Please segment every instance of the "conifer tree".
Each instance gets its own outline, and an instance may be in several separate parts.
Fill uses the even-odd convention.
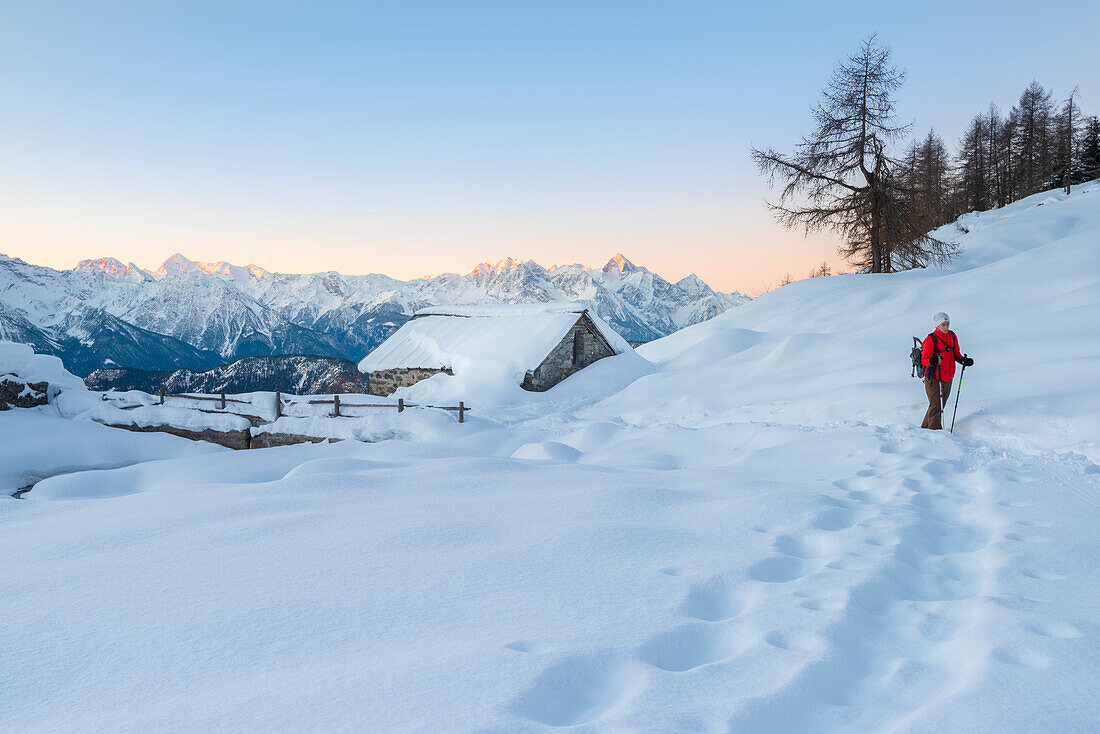
[[[1086,120],[1082,140],[1080,157],[1081,181],[1089,181],[1100,178],[1100,118],[1093,116]]]
[[[1013,126],[1008,119],[1002,118],[999,110],[995,104],[991,102],[984,116],[985,140],[984,144],[987,169],[987,182],[988,198],[987,203],[989,207],[1001,207],[1007,204],[1011,199],[1013,172],[1011,149],[1011,141],[1013,133]]]
[[[1016,125],[1013,148],[1016,159],[1016,197],[1026,196],[1048,188],[1052,178],[1052,144],[1054,137],[1052,129],[1053,104],[1053,94],[1036,81],[1032,81],[1022,94],[1015,110]]]
[[[962,207],[963,212],[982,211],[990,208],[990,160],[988,120],[985,115],[978,115],[972,119],[962,139],[957,157],[958,165],[958,185]]]
[[[1054,121],[1055,143],[1051,167],[1053,173],[1052,184],[1057,187],[1065,187],[1065,193],[1069,194],[1076,177],[1080,175],[1077,164],[1077,150],[1075,146],[1081,114],[1074,100],[1079,90],[1075,86]]]
[[[904,135],[908,127],[895,121],[894,96],[905,75],[891,63],[889,50],[880,46],[873,35],[862,43],[860,49],[838,66],[812,113],[816,128],[796,146],[794,154],[786,157],[772,149],[753,149],[752,155],[760,171],[773,182],[777,179],[783,182],[779,203],[770,205],[780,222],[789,227],[802,226],[807,232],[826,228],[840,233],[845,241],[839,252],[853,263],[872,272],[890,272],[897,266],[910,267],[950,257],[954,246],[927,237],[914,220],[911,199],[903,185],[899,162],[889,156],[888,147]]]

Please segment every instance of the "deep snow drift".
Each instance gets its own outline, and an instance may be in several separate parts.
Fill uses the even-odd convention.
[[[1100,593],[1097,588],[1100,464],[1100,183],[1064,195],[1046,194],[961,221],[963,257],[949,269],[884,276],[841,276],[800,282],[631,353],[603,360],[541,395],[484,376],[434,377],[399,393],[420,403],[464,400],[476,408],[467,425],[441,424],[415,441],[304,446],[152,461],[114,470],[71,473],[42,481],[21,501],[0,502],[1,589],[0,681],[6,727],[18,730],[305,730],[535,732],[564,727],[603,732],[799,732],[1096,731],[1100,725]],[[907,363],[911,336],[923,336],[943,309],[976,366],[965,371],[955,435],[919,430],[925,398]],[[46,408],[0,415],[0,429],[26,442],[3,458],[21,472],[52,448],[52,435],[73,423]],[[119,434],[110,454],[146,437]]]

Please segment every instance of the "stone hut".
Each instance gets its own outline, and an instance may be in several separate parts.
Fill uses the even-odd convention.
[[[439,373],[460,374],[465,371],[480,371],[506,375],[526,390],[544,391],[599,359],[630,350],[626,341],[584,305],[572,303],[548,303],[429,308],[420,311],[361,361],[359,370],[368,375],[370,394],[388,396],[400,387],[408,386]]]

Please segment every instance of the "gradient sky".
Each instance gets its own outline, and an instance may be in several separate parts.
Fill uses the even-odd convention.
[[[809,128],[808,110],[837,62],[874,31],[908,72],[898,109],[920,135],[934,127],[953,148],[967,120],[993,100],[1007,109],[1034,77],[1061,96],[1079,83],[1085,112],[1100,113],[1100,65],[1095,54],[1100,2],[803,3],[661,2],[268,2],[4,0],[0,3],[0,252],[52,267],[72,267],[80,258],[110,255],[151,268],[177,250],[195,259],[253,263],[282,272],[383,272],[399,278],[469,270],[476,262],[512,256],[541,262],[601,264],[617,252],[674,280],[693,271],[721,290],[757,291],[789,272],[798,278],[823,260],[837,264],[835,239],[784,231],[763,207],[769,192],[748,158],[751,144],[788,151]]]

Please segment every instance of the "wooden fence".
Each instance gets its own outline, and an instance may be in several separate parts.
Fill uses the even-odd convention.
[[[341,417],[341,405],[345,408],[396,408],[399,413],[408,408],[424,408],[458,412],[458,423],[464,423],[464,415],[470,408],[466,407],[463,401],[459,401],[458,406],[446,406],[424,405],[410,403],[406,404],[403,399],[398,399],[396,405],[391,403],[381,404],[342,403],[339,395],[334,395],[332,400],[308,400],[309,405],[326,404],[334,406],[333,417]],[[281,410],[281,400],[278,404]]]
[[[217,396],[213,395],[195,394],[184,394],[166,393],[163,388],[158,393],[160,405],[165,405],[165,397],[180,398],[184,398],[202,401],[220,401],[222,410],[226,409],[228,403],[251,404],[251,401],[241,400],[227,397],[226,393],[222,392]]]
[[[333,405],[333,410],[328,417],[351,417],[341,411],[345,409],[396,409],[399,413],[408,408],[417,408],[443,410],[457,413],[459,423],[464,423],[465,412],[473,410],[460,400],[457,406],[445,406],[410,403],[406,403],[404,399],[399,399],[394,403],[363,403],[345,402],[338,393],[329,399],[308,399],[308,395],[299,399],[285,397],[279,392],[274,392],[275,420],[289,413],[284,412],[284,406],[301,405]],[[216,395],[180,393],[167,393],[162,389],[157,393],[158,405],[165,405],[166,398],[213,402],[218,403],[219,411],[207,411],[212,412],[235,412],[228,409],[230,404],[253,406],[253,401],[229,397],[223,392]],[[128,409],[139,407],[139,405],[121,406]],[[246,417],[261,419],[257,416],[250,415]]]

